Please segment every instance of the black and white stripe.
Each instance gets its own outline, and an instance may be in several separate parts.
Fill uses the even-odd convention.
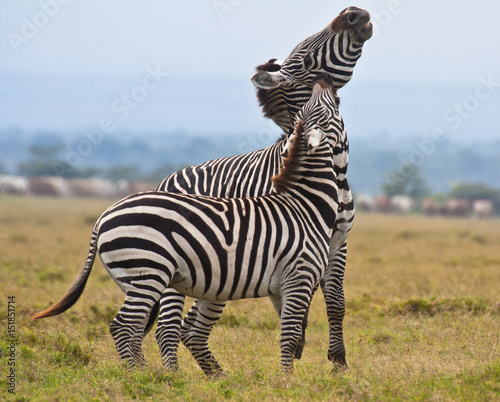
[[[142,352],[135,347],[153,308],[169,286],[185,295],[215,301],[270,296],[281,320],[281,365],[284,371],[293,370],[293,356],[302,333],[301,327],[315,288],[325,272],[332,233],[337,229],[336,220],[340,202],[339,189],[343,187],[345,179],[336,163],[347,166],[347,139],[342,120],[335,103],[333,88],[328,77],[321,77],[314,86],[311,98],[298,115],[297,128],[280,174],[273,178],[275,191],[268,196],[249,198],[220,198],[160,192],[138,193],[119,201],[102,214],[94,228],[87,262],[80,275],[60,303],[34,316],[40,318],[61,313],[75,303],[85,286],[96,252],[112,277],[126,294],[125,303],[109,326],[120,357],[132,365],[145,361]],[[212,354],[198,355],[195,347],[189,348],[206,374],[219,373],[220,368]]]

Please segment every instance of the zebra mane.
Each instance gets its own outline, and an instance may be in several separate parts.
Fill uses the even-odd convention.
[[[293,132],[295,116],[302,106],[309,98],[312,92],[312,88],[299,83],[295,83],[285,86],[281,86],[271,89],[257,88],[257,98],[263,112],[264,116],[272,120],[284,131],[285,135],[291,134]],[[276,63],[277,59],[272,59],[267,62],[256,67],[256,71],[262,71],[275,72],[281,70],[281,64]]]
[[[293,138],[289,138],[290,144],[287,157],[284,159],[279,171],[278,175],[271,178],[273,184],[275,189],[279,194],[295,184],[294,179],[301,165],[301,145],[303,137],[303,122],[297,118],[297,123]]]

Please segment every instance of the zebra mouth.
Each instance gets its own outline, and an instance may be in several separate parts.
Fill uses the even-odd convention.
[[[373,36],[373,24],[369,20],[354,37],[354,40],[359,43],[362,44]]]
[[[332,30],[337,32],[343,30],[348,30],[353,41],[361,45],[373,35],[373,26],[370,20],[370,14],[368,11],[352,6],[342,11],[332,22],[331,25]]]

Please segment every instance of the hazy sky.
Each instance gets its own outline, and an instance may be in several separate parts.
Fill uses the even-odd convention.
[[[322,28],[345,7],[352,5],[352,1],[244,0],[148,0],[46,0],[32,1],[2,0],[0,4],[0,70],[14,72],[133,74],[147,65],[160,64],[173,73],[203,76],[248,76],[256,64],[272,56],[284,58],[299,41]],[[377,29],[374,38],[366,44],[363,58],[356,73],[358,79],[402,81],[474,82],[479,75],[500,74],[500,52],[497,43],[500,33],[500,2],[493,0],[420,0],[358,1],[356,5],[370,11]],[[26,21],[32,22],[38,32],[33,34],[26,26]],[[21,41],[14,35],[25,36],[34,36]]]
[[[272,57],[285,58],[297,43],[326,26],[341,10],[354,3],[350,1],[318,0],[314,1],[216,0],[48,0],[32,1],[0,0],[0,90],[16,91],[12,73],[19,77],[29,76],[42,85],[45,75],[91,77],[96,75],[113,78],[144,76],[146,69],[155,66],[168,74],[168,80],[177,84],[215,80],[245,82],[242,96],[252,99],[256,117],[258,112],[249,78],[256,65]],[[447,84],[463,88],[462,92],[457,92],[457,101],[464,102],[469,95],[468,107],[475,112],[485,105],[483,114],[500,107],[500,49],[498,43],[500,36],[500,2],[496,0],[398,0],[360,0],[353,4],[370,11],[375,28],[374,37],[365,44],[363,55],[356,68],[353,80],[349,85],[353,87],[378,83],[423,84]],[[0,98],[0,116],[22,128],[30,118],[17,117],[7,106],[8,99]],[[483,80],[490,83],[479,100],[474,92]],[[348,98],[347,105],[353,105],[347,86],[341,95]],[[399,95],[381,92],[379,97]],[[494,113],[495,125],[499,122],[498,113]],[[444,112],[443,106],[438,105],[439,115]],[[432,104],[432,96],[426,101]]]

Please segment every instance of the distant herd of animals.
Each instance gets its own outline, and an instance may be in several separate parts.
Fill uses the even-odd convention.
[[[358,195],[355,200],[355,204],[358,211],[383,213],[402,214],[408,214],[418,212],[425,215],[430,216],[463,217],[473,217],[483,219],[492,218],[495,214],[495,205],[491,199],[476,199],[472,200],[461,198],[449,198],[440,202],[430,197],[425,198],[418,202],[410,196],[402,195],[395,195],[390,197],[384,196],[378,196]]]
[[[302,358],[309,306],[314,293],[320,285],[325,299],[329,328],[329,342],[327,357],[335,367],[347,367],[343,333],[345,306],[343,283],[346,264],[346,241],[354,219],[353,198],[346,178],[349,146],[343,120],[339,112],[338,90],[350,81],[365,42],[371,37],[373,29],[369,12],[349,6],[322,30],[298,44],[284,61],[273,59],[258,66],[251,80],[257,88],[257,98],[265,116],[273,120],[283,131],[283,136],[272,146],[248,154],[217,159],[181,170],[164,179],[155,190],[135,193],[115,203],[99,217],[92,232],[87,259],[82,270],[61,300],[53,306],[32,316],[37,319],[61,314],[75,304],[83,292],[96,256],[125,295],[125,302],[109,326],[119,356],[130,367],[147,364],[142,349],[143,340],[158,318],[156,333],[163,363],[169,369],[178,369],[177,351],[180,341],[186,346],[206,375],[219,375],[223,370],[208,347],[209,335],[228,301],[248,298],[269,297],[281,322],[280,346],[281,350],[280,366],[283,372],[293,372],[293,360]],[[193,306],[183,319],[185,296],[196,298]]]
[[[157,188],[157,183],[149,182],[120,180],[116,182],[96,177],[86,178],[74,178],[68,179],[60,177],[44,176],[30,177],[11,175],[0,175],[0,194],[7,194],[27,196],[42,196],[62,198],[69,197],[79,197],[113,199],[121,198],[132,193],[151,190]],[[420,203],[411,197],[404,195],[395,195],[390,197],[382,196],[374,196],[366,194],[354,194],[354,201],[357,211],[394,214],[404,214],[420,213],[430,216],[469,217],[485,219],[493,217],[497,211],[491,199],[483,199],[479,198],[474,200],[450,198],[439,202],[432,198],[424,198]]]

